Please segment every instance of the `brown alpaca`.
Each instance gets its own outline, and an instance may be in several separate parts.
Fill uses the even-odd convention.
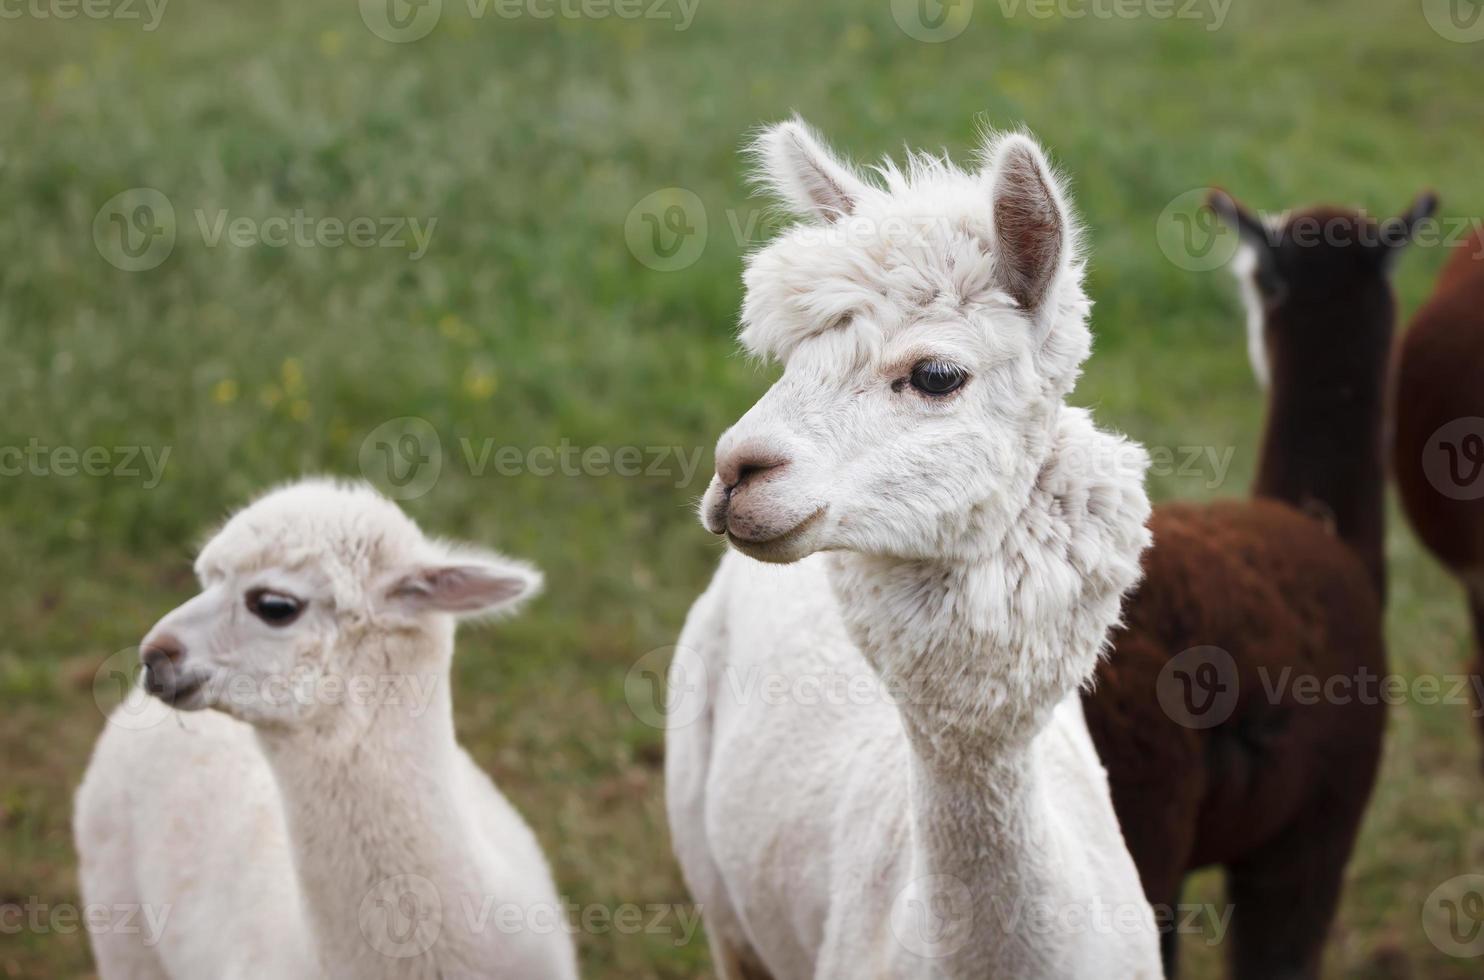
[[[1253,279],[1245,285],[1252,316],[1254,368],[1268,386],[1267,421],[1253,499],[1202,506],[1179,503],[1156,508],[1144,584],[1127,602],[1125,622],[1085,704],[1091,730],[1110,775],[1114,802],[1149,899],[1158,911],[1178,905],[1186,874],[1206,866],[1223,866],[1232,918],[1228,954],[1232,975],[1240,980],[1316,977],[1353,842],[1374,782],[1385,719],[1378,686],[1386,664],[1381,617],[1384,593],[1382,420],[1395,307],[1387,276],[1395,256],[1434,203],[1425,196],[1407,216],[1380,224],[1355,212],[1325,208],[1294,214],[1269,229],[1220,191],[1210,204],[1241,236]],[[1175,976],[1178,933],[1165,932],[1165,972]],[[1346,684],[1316,693],[1309,684]]]
[[[1430,301],[1417,313],[1398,350],[1394,395],[1393,466],[1403,505],[1413,528],[1432,553],[1464,584],[1473,616],[1479,650],[1474,666],[1476,694],[1484,671],[1484,234],[1476,232],[1465,245],[1455,250]]]

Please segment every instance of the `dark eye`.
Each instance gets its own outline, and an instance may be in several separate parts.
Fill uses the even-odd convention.
[[[924,361],[914,367],[910,379],[912,386],[925,394],[933,396],[943,396],[958,390],[967,380],[967,373],[956,365],[934,361]]]
[[[256,589],[247,593],[245,597],[246,606],[249,611],[268,625],[278,627],[285,626],[297,619],[303,610],[305,603],[295,597],[265,589]]]

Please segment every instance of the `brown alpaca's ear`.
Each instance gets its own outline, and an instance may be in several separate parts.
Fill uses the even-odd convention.
[[[1410,207],[1402,215],[1388,219],[1380,225],[1379,246],[1383,251],[1383,262],[1388,272],[1405,248],[1414,241],[1422,225],[1436,214],[1440,202],[1437,194],[1431,191],[1424,191],[1416,197]]]
[[[1266,225],[1243,206],[1229,193],[1219,188],[1213,188],[1208,193],[1207,204],[1223,222],[1236,231],[1243,242],[1261,252],[1270,251],[1273,243]]]
[[[991,152],[992,193],[996,255],[1002,287],[1028,312],[1039,311],[1069,249],[1069,221],[1058,198],[1050,166],[1038,144],[1021,134],[1003,137]]]
[[[1286,288],[1278,260],[1278,242],[1276,233],[1227,192],[1219,188],[1209,190],[1206,203],[1222,222],[1237,232],[1239,239],[1256,257],[1255,281],[1264,295],[1270,298],[1282,295]]]

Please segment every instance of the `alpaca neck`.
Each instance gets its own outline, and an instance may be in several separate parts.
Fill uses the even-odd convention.
[[[1061,410],[1048,423],[1045,457],[1031,456],[1019,506],[973,506],[962,532],[973,542],[954,560],[905,560],[849,553],[832,555],[831,578],[845,622],[864,655],[895,695],[910,753],[914,878],[940,875],[962,883],[979,908],[999,908],[1003,903],[1056,898],[1063,883],[1048,855],[1055,853],[1055,840],[1042,845],[1034,839],[1059,823],[1042,788],[1044,774],[1038,760],[1051,712],[1090,679],[1124,594],[1139,578],[1138,557],[1148,541],[1143,451],[1094,429],[1084,412]],[[987,941],[966,945],[966,957],[1022,944]],[[950,975],[985,975],[979,960]],[[979,926],[996,929],[998,916],[991,916]]]
[[[1043,732],[1024,747],[987,754],[961,769],[944,768],[945,759],[914,750],[909,762],[911,827],[908,911],[916,917],[911,930],[898,935],[927,948],[910,951],[931,957],[944,980],[977,980],[984,977],[1075,975],[1053,943],[1034,948],[1024,942],[1025,917],[1040,907],[1063,908],[1074,902],[1088,902],[1088,883],[1075,879],[1058,859],[1064,843],[1055,839],[1055,830],[1063,816],[1053,805],[1037,755],[1041,739],[1053,736]]]
[[[991,644],[973,650],[949,637],[922,636],[920,644],[885,649],[877,644],[904,642],[903,635],[890,640],[859,626],[849,606],[844,615],[856,637],[871,636],[861,647],[896,697],[908,749],[908,799],[911,833],[907,846],[912,894],[906,901],[915,921],[906,941],[929,945],[912,953],[930,956],[943,980],[1023,975],[1025,963],[1003,956],[1019,945],[1006,927],[1006,916],[1032,902],[1054,902],[1061,890],[1036,835],[1057,819],[1044,805],[1034,747],[1048,710],[1005,703],[994,705],[982,693],[999,687],[1008,693],[1011,683],[983,665],[994,661],[997,651]],[[975,578],[969,571],[915,563],[896,565],[837,555],[834,575],[837,591],[845,583],[853,591],[875,580],[884,609],[897,607],[896,597],[940,580],[945,591]],[[913,670],[907,664],[935,661],[942,670]],[[1057,696],[1049,687],[1032,699],[1039,704]],[[918,622],[932,618],[925,609]],[[1057,975],[1047,969],[1032,975]]]
[[[1383,418],[1384,414],[1384,358],[1376,358],[1376,364],[1328,378],[1310,376],[1286,382],[1281,374],[1274,379],[1261,455],[1253,492],[1255,496],[1280,500],[1333,526],[1335,533],[1361,555],[1380,594],[1385,594]]]
[[[396,696],[387,688],[369,699],[375,704],[337,705],[324,709],[329,718],[323,725],[291,730],[259,730],[259,739],[280,788],[305,910],[324,975],[335,977],[434,976],[439,971],[432,954],[458,948],[458,930],[467,924],[461,902],[491,893],[480,874],[480,862],[466,845],[478,832],[458,782],[459,750],[454,735],[448,675],[452,630],[439,639],[448,647],[436,657],[407,658],[387,640],[386,663],[421,662],[426,668],[397,676]],[[432,953],[427,951],[427,935],[439,939]],[[376,674],[384,685],[389,674]]]

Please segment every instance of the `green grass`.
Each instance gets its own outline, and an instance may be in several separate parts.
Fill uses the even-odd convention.
[[[1424,185],[1442,191],[1447,215],[1484,215],[1478,165],[1480,45],[1448,44],[1430,30],[1418,4],[1381,0],[1238,3],[1219,31],[1194,22],[1004,19],[996,2],[981,0],[966,33],[948,44],[919,43],[897,28],[889,0],[703,0],[688,31],[657,21],[475,18],[451,0],[436,31],[413,44],[390,44],[366,30],[353,3],[175,1],[152,33],[129,21],[4,20],[0,42],[0,446],[170,447],[165,476],[0,476],[0,902],[77,902],[69,800],[103,720],[91,694],[94,670],[192,591],[188,560],[201,532],[260,488],[309,470],[355,475],[365,435],[392,418],[422,417],[440,434],[444,466],[435,487],[406,506],[427,528],[528,555],[548,572],[550,592],[517,621],[464,635],[457,665],[459,726],[472,751],[537,826],[565,893],[579,903],[685,903],[662,816],[662,735],[627,707],[623,680],[635,660],[671,642],[719,554],[687,509],[703,488],[713,439],[762,392],[772,376],[738,356],[733,341],[742,241],[732,232],[760,214],[735,153],[751,127],[799,110],[858,160],[921,145],[971,153],[976,120],[1031,126],[1073,176],[1090,232],[1097,349],[1077,400],[1153,446],[1236,448],[1226,481],[1172,474],[1154,480],[1160,499],[1241,494],[1253,468],[1261,406],[1246,365],[1241,314],[1225,274],[1184,272],[1161,254],[1154,228],[1168,201],[1218,182],[1264,210],[1326,199],[1397,211]],[[1386,762],[1327,957],[1330,977],[1466,977],[1480,965],[1440,954],[1421,931],[1422,901],[1444,879],[1484,868],[1484,791],[1467,707],[1406,705],[1392,712]],[[1392,659],[1401,674],[1455,671],[1467,655],[1466,625],[1457,589],[1393,521]],[[412,262],[409,248],[208,247],[196,223],[229,215],[438,219],[426,257]],[[706,451],[696,478],[476,474],[462,457],[459,440],[515,446],[672,446]],[[93,217],[111,196],[137,186],[162,191],[179,219],[174,253],[150,271],[118,271],[94,248]],[[710,232],[699,260],[679,271],[654,272],[629,251],[624,221],[638,201],[665,187],[688,188],[704,203]],[[689,978],[707,973],[703,942],[677,947],[670,935],[583,936],[585,976]],[[91,971],[83,935],[0,933],[0,976],[65,977]],[[1398,281],[1405,312],[1423,298],[1444,255],[1435,248],[1407,256]],[[1218,951],[1192,946],[1190,976],[1217,976]],[[1209,875],[1192,895],[1217,894]]]

